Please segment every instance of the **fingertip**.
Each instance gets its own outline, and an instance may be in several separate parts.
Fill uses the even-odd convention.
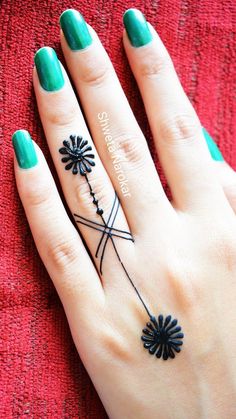
[[[12,142],[14,147],[14,143],[18,141],[18,140],[21,136],[26,137],[28,137],[28,135],[31,139],[29,132],[27,130],[23,129],[17,129],[12,135]]]
[[[38,161],[38,159],[35,147],[31,137],[28,131],[24,129],[19,129],[14,132],[12,136],[12,142],[17,162],[20,169],[30,169],[37,165]]]

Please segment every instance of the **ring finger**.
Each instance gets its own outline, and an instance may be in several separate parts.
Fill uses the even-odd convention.
[[[93,144],[81,111],[66,72],[58,60],[55,52],[52,48],[44,47],[37,52],[35,58],[36,67],[33,75],[34,87],[41,119],[54,163],[56,167],[65,197],[69,207],[92,254],[97,256],[96,262],[98,269],[102,274],[105,249],[107,254],[106,260],[109,260],[109,252],[112,250],[110,240],[108,244],[108,232],[123,239],[122,250],[126,252],[132,249],[130,245],[132,239],[127,222],[112,185]]]

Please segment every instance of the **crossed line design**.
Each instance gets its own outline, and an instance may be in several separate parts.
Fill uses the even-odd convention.
[[[127,231],[121,230],[113,227],[120,206],[120,202],[118,197],[115,192],[115,197],[113,203],[107,222],[105,220],[103,216],[101,216],[102,220],[102,224],[88,219],[77,214],[73,214],[76,218],[77,216],[76,223],[84,225],[90,228],[101,232],[102,233],[96,250],[95,257],[98,258],[100,254],[100,262],[99,271],[102,276],[102,268],[104,256],[107,244],[109,239],[110,239],[118,257],[118,253],[114,241],[114,237],[122,238],[122,239],[134,241],[131,233]]]

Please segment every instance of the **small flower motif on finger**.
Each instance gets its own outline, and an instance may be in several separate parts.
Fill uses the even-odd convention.
[[[94,158],[95,158],[94,154],[91,154],[92,147],[89,145],[87,140],[84,140],[82,136],[70,135],[70,140],[64,140],[63,143],[64,147],[59,148],[59,152],[66,156],[61,159],[62,163],[67,163],[65,167],[66,171],[72,169],[72,172],[75,176],[79,172],[84,177],[88,171],[89,174],[92,170],[92,166],[95,166]]]

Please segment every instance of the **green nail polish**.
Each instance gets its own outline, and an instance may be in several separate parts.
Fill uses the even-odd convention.
[[[210,153],[213,159],[217,161],[224,161],[223,155],[222,154],[219,149],[217,145],[204,127],[202,128],[204,136],[204,137],[208,146]]]
[[[20,168],[27,169],[34,167],[37,163],[38,161],[35,149],[29,133],[25,130],[16,130],[12,137],[12,141],[16,157]]]
[[[130,41],[133,47],[139,47],[145,45],[151,41],[152,39],[152,35],[147,24],[147,22],[143,14],[139,10],[135,9],[129,9],[124,13],[123,20],[124,24]]]
[[[45,90],[50,91],[54,91],[58,90],[62,88],[64,84],[64,80],[60,64],[57,57],[56,53],[53,48],[47,47],[43,47],[36,52],[34,59],[39,79],[41,85]]]
[[[77,11],[73,9],[68,9],[61,14],[60,20],[60,24],[67,42],[71,50],[80,50],[85,48],[89,46],[92,42],[92,38],[90,34],[86,23],[82,15]]]

